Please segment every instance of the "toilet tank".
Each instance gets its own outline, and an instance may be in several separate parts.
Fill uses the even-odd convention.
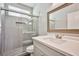
[[[23,35],[23,41],[28,40],[32,40],[32,33],[30,32],[24,32]]]

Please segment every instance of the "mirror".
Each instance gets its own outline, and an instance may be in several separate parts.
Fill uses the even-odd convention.
[[[78,8],[79,4],[77,3],[72,3],[74,4],[70,3],[64,3],[64,4],[50,11],[49,11],[47,15],[48,15],[48,32],[50,32],[54,31],[54,32],[58,31],[63,32],[68,32],[66,31],[70,32],[71,29],[73,33],[73,30],[78,30],[79,28],[78,24],[79,26],[79,20],[78,22],[79,16],[78,17],[79,13],[79,6]],[[72,22],[72,20],[73,20],[73,21]],[[74,26],[74,24],[75,24],[75,25]]]
[[[58,11],[54,13],[51,13],[49,16],[49,28],[52,29],[66,29],[67,27],[67,20],[64,18],[66,18],[64,13],[60,13],[63,11]],[[62,24],[63,24],[63,25],[62,26]]]

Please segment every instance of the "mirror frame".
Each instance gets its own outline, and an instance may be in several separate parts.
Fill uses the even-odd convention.
[[[79,34],[79,29],[50,29],[49,26],[49,15],[54,12],[55,12],[68,6],[74,4],[72,3],[65,3],[60,6],[52,10],[47,13],[47,31],[49,32],[53,32],[66,33],[72,33]]]

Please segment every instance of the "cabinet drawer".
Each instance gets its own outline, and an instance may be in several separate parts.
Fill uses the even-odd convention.
[[[39,41],[35,41],[34,39],[34,47],[35,45],[38,49],[39,47],[39,50],[44,51],[42,52],[46,54],[44,55],[51,56],[63,56],[65,55],[55,50],[48,47],[43,44],[42,45]],[[34,49],[36,49],[35,46]]]

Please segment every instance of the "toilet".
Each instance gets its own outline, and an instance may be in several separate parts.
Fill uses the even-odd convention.
[[[33,46],[33,42],[32,37],[36,36],[37,35],[31,32],[26,33],[28,32],[24,32],[23,35],[24,42],[23,43],[23,51],[27,53],[28,54],[33,55],[33,51],[34,47]]]
[[[32,45],[31,45],[26,48],[26,52],[30,54],[31,55],[33,55],[34,46]]]

